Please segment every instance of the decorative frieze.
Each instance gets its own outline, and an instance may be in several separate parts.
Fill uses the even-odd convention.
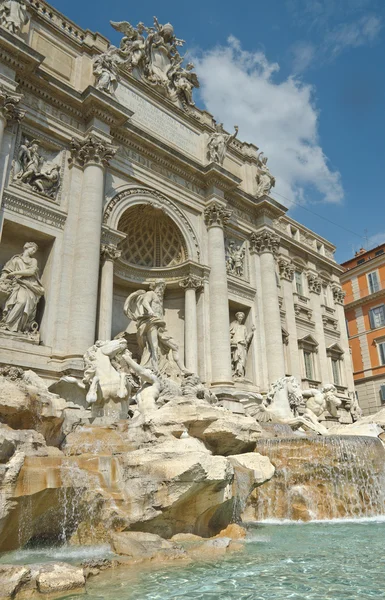
[[[25,116],[25,112],[19,108],[19,104],[23,96],[19,94],[11,94],[3,89],[0,89],[0,111],[7,122],[15,122],[20,123]]]
[[[179,286],[183,288],[184,289],[193,289],[197,291],[201,289],[203,286],[203,279],[199,277],[189,274],[186,278],[179,282]]]
[[[346,293],[342,288],[337,285],[333,285],[332,288],[333,298],[335,303],[338,304],[343,305],[344,303],[344,299],[346,295]]]
[[[294,278],[295,268],[291,260],[285,257],[281,256],[278,260],[279,273],[281,278],[286,280],[290,282],[292,282]]]
[[[117,249],[117,247],[111,244],[102,244],[101,247],[101,259],[104,261],[108,260],[113,261],[119,259],[121,255],[121,251]]]
[[[280,237],[273,232],[269,230],[263,230],[262,232],[256,233],[252,233],[250,237],[250,250],[255,252],[259,254],[266,252],[272,253],[275,258],[278,254],[280,242]]]
[[[3,208],[7,209],[11,211],[29,218],[34,221],[41,222],[47,225],[60,229],[64,229],[66,218],[65,213],[60,212],[56,209],[47,206],[43,206],[34,201],[32,201],[9,194],[5,193],[3,197]]]
[[[109,166],[109,161],[114,157],[118,149],[118,148],[100,139],[93,135],[89,135],[85,141],[79,141],[74,138],[71,141],[71,156],[69,160],[69,164],[77,164],[82,167],[84,167],[89,164],[99,164],[105,167]]]
[[[321,294],[322,286],[322,281],[319,276],[313,273],[308,273],[307,278],[309,291],[317,294]]]
[[[205,208],[204,212],[204,216],[205,222],[207,227],[217,226],[224,227],[228,222],[231,217],[232,212],[219,203],[214,201],[209,206]]]

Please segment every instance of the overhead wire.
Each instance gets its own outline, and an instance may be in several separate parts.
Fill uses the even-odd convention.
[[[361,239],[365,239],[365,236],[361,235],[356,232],[349,229],[335,222],[328,218],[313,211],[306,207],[302,204],[293,200],[289,199],[283,195],[278,192],[275,191],[274,194],[279,196],[286,200],[286,201],[296,205],[310,213],[328,222],[341,229],[345,230],[345,231],[361,238]]]

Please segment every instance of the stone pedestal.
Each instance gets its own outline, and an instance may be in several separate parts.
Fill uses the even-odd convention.
[[[84,143],[80,144],[73,140],[72,145],[72,161],[75,161],[84,168],[82,191],[82,199],[79,210],[77,225],[74,265],[72,279],[71,318],[70,325],[71,333],[69,337],[71,341],[73,354],[82,354],[95,342],[99,274],[102,215],[104,195],[104,180],[105,168],[110,158],[115,154],[116,149],[93,136],[89,136]]]
[[[194,373],[198,373],[198,344],[197,321],[196,292],[204,286],[201,278],[190,276],[180,282],[180,286],[185,289],[185,337],[184,341],[185,355],[185,365],[188,370]]]
[[[252,234],[250,238],[250,250],[259,254],[260,258],[263,309],[264,317],[267,362],[269,383],[272,383],[285,375],[285,368],[279,300],[276,275],[275,258],[277,256],[280,239],[273,231],[265,229],[260,232]]]
[[[98,332],[97,336],[99,340],[111,340],[113,304],[113,287],[114,261],[120,257],[121,253],[116,247],[112,245],[102,244],[101,249],[101,273],[99,295],[99,311]]]
[[[210,334],[212,381],[212,385],[232,385],[231,352],[230,348],[229,315],[225,247],[223,226],[232,215],[222,203],[214,201],[205,209],[205,220],[208,230],[208,247],[210,271],[209,283],[210,289]]]

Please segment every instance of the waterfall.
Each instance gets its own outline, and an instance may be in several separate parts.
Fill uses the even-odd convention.
[[[380,440],[369,437],[347,436],[322,436],[310,438],[277,438],[258,441],[256,451],[269,457],[276,468],[276,473],[272,480],[254,491],[242,516],[244,521],[264,521],[274,519],[283,519],[304,521],[343,518],[372,517],[385,514],[385,450]]]

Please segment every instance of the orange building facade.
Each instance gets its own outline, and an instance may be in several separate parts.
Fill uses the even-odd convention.
[[[341,278],[342,287],[345,292],[345,315],[353,364],[355,387],[360,405],[366,415],[375,413],[385,405],[385,243],[369,251],[362,249],[350,260],[342,264],[345,271]]]

